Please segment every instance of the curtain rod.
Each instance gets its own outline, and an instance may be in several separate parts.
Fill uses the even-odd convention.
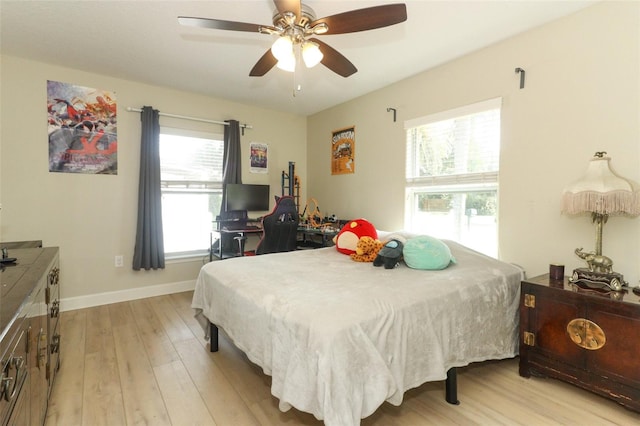
[[[172,114],[159,112],[159,115],[168,117],[188,120],[215,124],[226,125],[229,123],[225,122],[212,120],[194,117]],[[127,107],[127,111],[140,113],[143,111],[137,108]],[[240,124],[240,126],[243,130],[244,135],[244,129],[252,129],[253,127],[247,124]]]

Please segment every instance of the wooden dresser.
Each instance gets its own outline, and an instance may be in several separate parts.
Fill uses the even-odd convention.
[[[562,280],[551,280],[548,274],[522,281],[520,308],[520,375],[526,377],[533,375],[553,377],[573,384],[611,399],[635,411],[640,411],[640,297],[627,288],[622,292],[606,292],[601,290],[585,288],[569,282],[566,277]]]
[[[59,315],[59,249],[54,247],[42,248],[25,248],[13,249],[14,245],[0,245],[8,249],[8,257],[16,259],[15,263],[6,264],[0,273],[1,296],[0,301],[0,425],[43,425],[44,423],[52,384],[59,365],[59,344],[60,336]]]

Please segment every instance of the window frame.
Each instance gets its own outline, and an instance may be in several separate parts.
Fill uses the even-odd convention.
[[[164,220],[164,196],[167,194],[219,194],[222,200],[223,188],[223,170],[221,170],[219,181],[215,180],[162,180],[162,158],[161,156],[161,195],[163,199],[163,218]],[[199,131],[174,127],[160,126],[160,135],[167,135],[212,140],[224,144],[224,136],[222,133],[203,131]],[[206,248],[171,252],[165,252],[165,260],[187,260],[193,258],[200,258],[209,254],[210,236],[209,234],[209,242]],[[218,213],[217,211],[212,219],[210,232],[213,229],[213,221]],[[163,219],[163,233],[166,235],[165,229],[165,223]]]
[[[499,157],[498,161],[498,170],[481,172],[452,174],[435,176],[416,176],[418,168],[418,159],[415,139],[411,140],[410,131],[418,127],[497,109],[500,117],[502,106],[502,98],[498,97],[408,120],[404,122],[406,155],[405,160],[405,203],[404,226],[407,230],[415,232],[414,219],[419,210],[418,201],[418,194],[464,194],[496,191],[496,207],[495,218],[496,222],[495,237],[495,250],[488,254],[497,257],[499,250],[498,244],[499,198]],[[501,129],[499,128],[499,136],[501,140]],[[500,127],[500,120],[497,125]]]

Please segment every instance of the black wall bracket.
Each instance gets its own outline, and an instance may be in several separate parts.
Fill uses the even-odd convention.
[[[391,107],[387,108],[387,112],[391,112],[392,110],[393,114],[393,121],[396,122],[396,116],[397,110],[394,108],[389,108]]]
[[[520,74],[520,89],[523,89],[525,85],[525,70],[519,67],[517,67],[516,69],[515,67],[515,72]]]

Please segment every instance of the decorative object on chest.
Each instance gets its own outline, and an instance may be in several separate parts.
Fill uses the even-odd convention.
[[[626,289],[612,291],[607,288],[586,288],[566,277],[561,280],[553,280],[547,274],[522,281],[520,307],[520,357],[519,372],[522,377],[546,376],[568,382],[613,400],[634,411],[640,412],[640,359],[637,355],[640,351],[640,297]]]
[[[581,283],[591,287],[607,287],[615,291],[621,291],[626,284],[622,274],[613,272],[613,262],[609,257],[602,255],[602,230],[610,215],[618,215],[637,216],[640,212],[640,195],[632,183],[616,175],[611,169],[609,165],[610,158],[605,156],[607,152],[596,152],[590,163],[586,173],[581,179],[571,184],[565,189],[562,200],[562,212],[572,214],[591,213],[592,222],[596,225],[596,244],[595,251],[585,253],[582,248],[575,249],[575,254],[587,263],[587,268],[576,268],[570,280],[576,283]]]

